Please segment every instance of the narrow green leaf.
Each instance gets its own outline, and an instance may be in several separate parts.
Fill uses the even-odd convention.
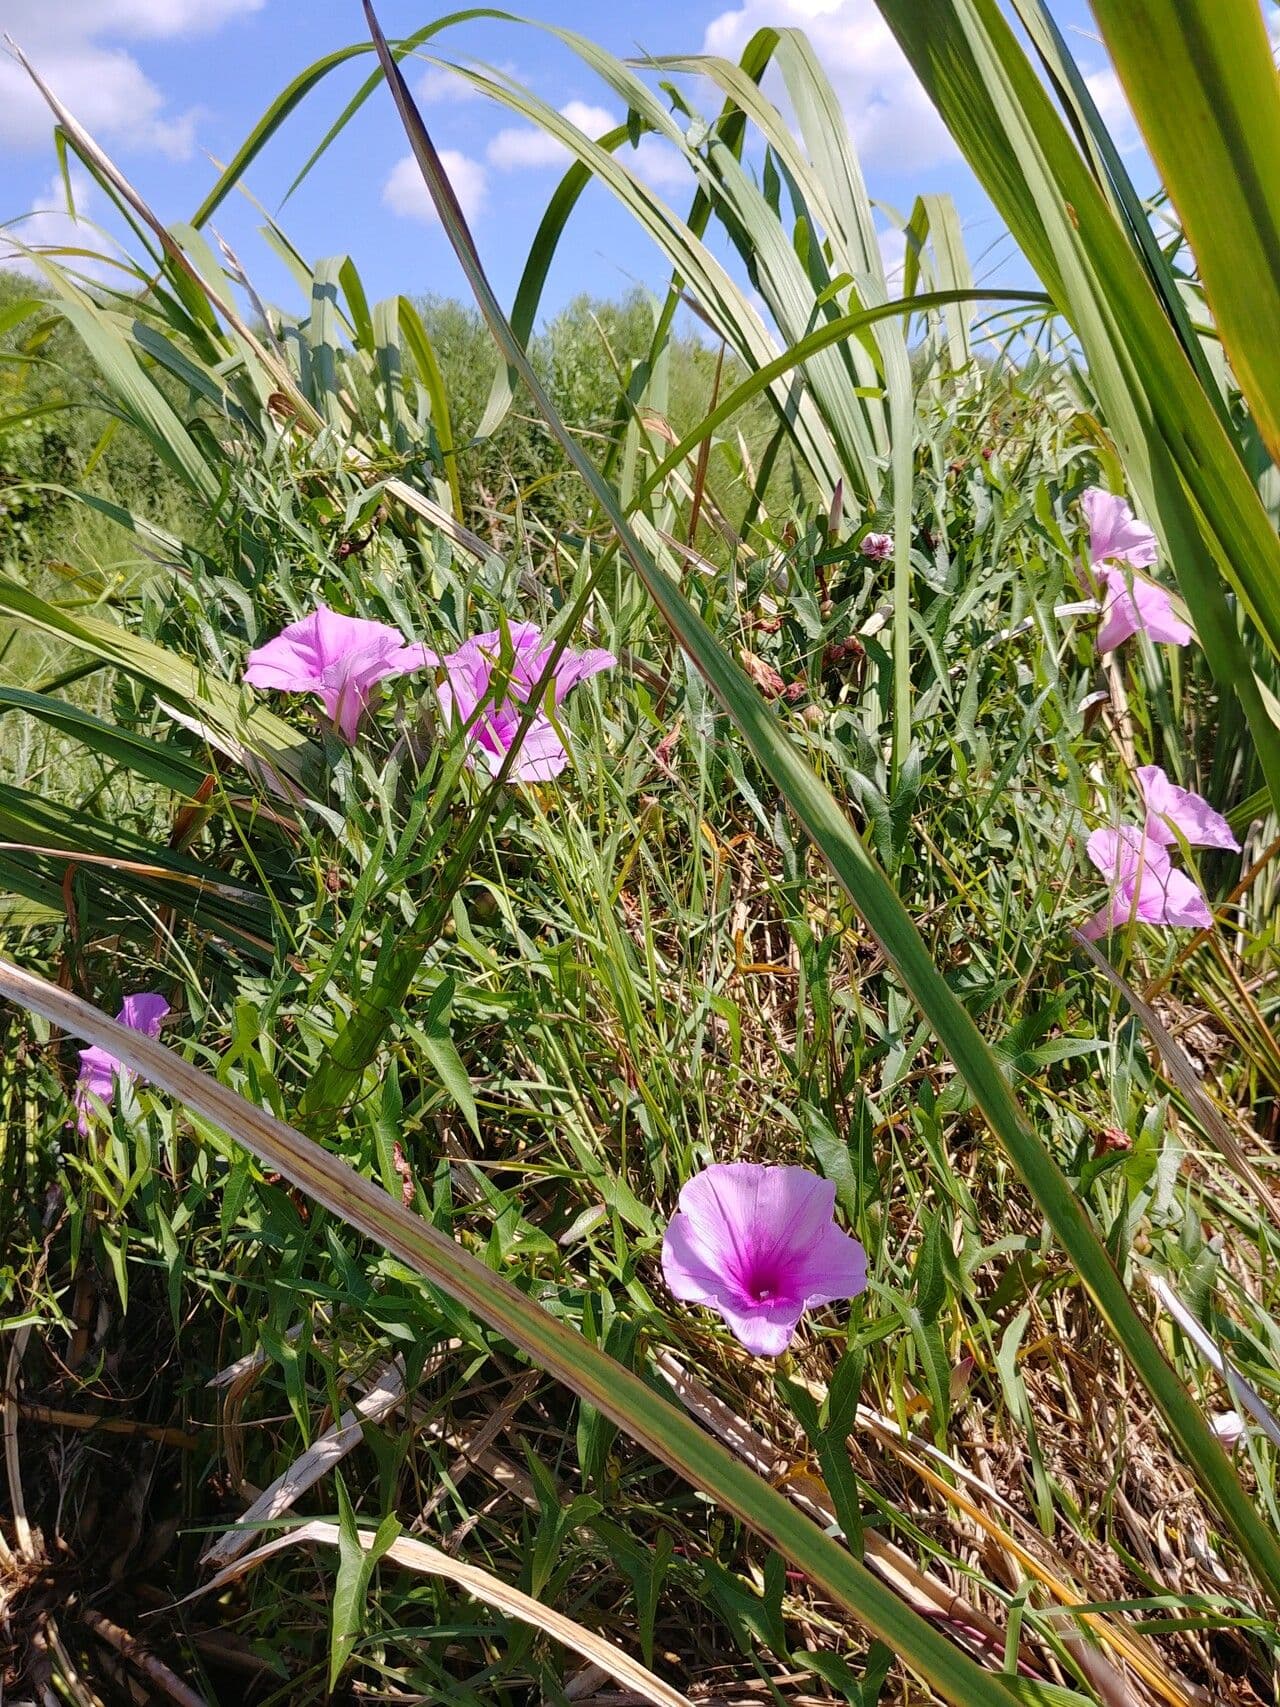
[[[662,572],[629,525],[615,494],[563,424],[498,304],[447,175],[379,28],[368,0],[366,15],[407,135],[435,205],[499,348],[518,371],[541,414],[587,485],[672,633],[697,666],[809,836],[845,887],[958,1068],[1017,1172],[1036,1200],[1193,1469],[1262,1579],[1280,1600],[1280,1544],[1255,1511],[1222,1447],[1137,1311],[1071,1184],[1024,1118],[1003,1074],[968,1013],[939,972],[901,902],[830,793],[794,747],[783,726],[670,578]]]
[[[245,693],[207,674],[177,654],[101,618],[51,604],[17,583],[0,577],[0,616],[52,635],[83,650],[144,683],[179,721],[203,735],[212,747],[288,792],[289,783],[314,798],[323,788],[324,767],[321,750],[298,731],[263,708],[249,709]]]
[[[578,1334],[429,1223],[422,1221],[339,1158],[254,1105],[154,1040],[120,1025],[67,991],[0,959],[0,996],[45,1017],[52,1024],[103,1048],[149,1083],[177,1098],[191,1113],[232,1138],[257,1158],[505,1336],[534,1362],[616,1423],[632,1440],[758,1533],[806,1574],[815,1586],[850,1611],[956,1707],[989,1707],[1002,1700],[1032,1701],[1035,1695],[1015,1681],[985,1672],[896,1596],[840,1545],[654,1388]]]
[[[1184,0],[1093,0],[1093,9],[1126,92],[1193,251],[1206,296],[1233,369],[1273,458],[1280,460],[1280,131],[1280,81],[1259,0],[1215,0],[1209,5],[1187,5]]]

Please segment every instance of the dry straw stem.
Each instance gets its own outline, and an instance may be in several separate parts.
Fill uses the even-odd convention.
[[[206,1700],[186,1684],[159,1659],[145,1650],[131,1634],[95,1610],[87,1609],[80,1613],[81,1621],[101,1639],[114,1649],[149,1680],[158,1692],[181,1707],[208,1707]]]
[[[1247,1410],[1266,1434],[1274,1446],[1280,1447],[1280,1423],[1255,1389],[1235,1368],[1169,1285],[1159,1276],[1149,1272],[1145,1276],[1148,1285],[1157,1299],[1195,1346],[1199,1354],[1225,1383],[1237,1408]]]
[[[1150,1036],[1172,1079],[1183,1094],[1197,1123],[1241,1181],[1248,1187],[1273,1223],[1280,1226],[1280,1210],[1272,1192],[1240,1145],[1226,1121],[1212,1103],[1184,1051],[1164,1025],[1153,1007],[1136,992],[1098,949],[1078,931],[1072,930],[1071,939],[1091,960],[1124,998]]]
[[[646,1668],[611,1645],[607,1640],[475,1566],[468,1565],[419,1540],[402,1536],[392,1541],[381,1556],[409,1570],[450,1581],[486,1605],[538,1629],[599,1667],[654,1707],[692,1707],[688,1700]],[[297,1545],[315,1543],[339,1546],[340,1528],[331,1522],[316,1520],[305,1523],[235,1561],[186,1601],[222,1588],[273,1555]],[[369,1552],[376,1538],[368,1531],[357,1532],[360,1545]]]
[[[838,1521],[825,1487],[815,1475],[793,1472],[785,1455],[693,1376],[667,1351],[655,1356],[655,1366],[689,1410],[747,1461],[828,1527]],[[1013,1516],[1018,1516],[1001,1496],[929,1444],[905,1440],[893,1422],[861,1404],[856,1419],[909,1466],[935,1493],[944,1498],[1042,1585],[1064,1607],[1075,1608],[1084,1596],[1052,1572],[1013,1536],[921,1460],[924,1452],[934,1456]],[[1004,1645],[1005,1632],[976,1607],[917,1569],[902,1551],[870,1529],[863,1535],[867,1558],[910,1602],[939,1616],[979,1630],[990,1641]],[[1171,1707],[1196,1707],[1204,1698],[1187,1681],[1171,1676],[1148,1642],[1101,1614],[1081,1613],[1082,1621],[1140,1676],[1153,1698]],[[1131,1705],[1138,1701],[1126,1681],[1096,1649],[1085,1653],[1082,1643],[1072,1651],[1105,1701]]]
[[[389,1364],[383,1366],[370,1390],[314,1443],[253,1502],[237,1526],[206,1547],[199,1562],[207,1568],[220,1568],[241,1553],[253,1542],[255,1527],[279,1517],[363,1440],[363,1423],[380,1421],[402,1402],[405,1392],[402,1372]]]

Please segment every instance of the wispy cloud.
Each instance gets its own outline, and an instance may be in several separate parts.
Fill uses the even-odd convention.
[[[438,222],[438,216],[416,160],[412,155],[405,155],[396,162],[384,182],[381,201],[396,216],[429,224]],[[483,164],[455,150],[445,149],[440,152],[440,159],[468,222],[473,222],[483,214],[488,198],[488,178]]]
[[[492,166],[501,171],[555,167],[564,167],[570,159],[570,151],[551,134],[533,125],[522,125],[500,129],[491,139],[485,155]],[[594,141],[619,122],[607,109],[574,99],[560,109],[562,116]]]
[[[87,174],[74,167],[70,173],[72,203],[70,207],[61,173],[55,173],[46,191],[36,197],[27,213],[0,231],[0,264],[41,277],[39,266],[26,254],[27,249],[72,248],[93,252],[68,258],[63,262],[71,270],[91,277],[119,281],[123,274],[106,258],[116,251],[113,242],[91,222],[98,196]],[[17,238],[23,247],[17,247],[8,239]]]
[[[27,55],[44,80],[87,129],[116,146],[154,150],[174,159],[186,159],[193,150],[197,112],[175,110],[122,42],[156,40],[216,30],[232,18],[259,10],[266,0],[6,0],[2,9],[5,28]],[[43,99],[21,66],[7,55],[0,55],[0,143],[24,150],[46,146],[54,122]]]
[[[905,172],[917,171],[956,158],[956,147],[872,0],[743,0],[742,4],[715,17],[706,30],[703,50],[736,59],[758,28],[792,26],[805,31],[842,104],[854,141],[864,162]]]
[[[565,169],[572,158],[570,150],[551,134],[530,124],[500,129],[489,142],[485,155],[490,165],[502,172],[550,168]],[[633,149],[627,142],[615,156],[654,189],[675,189],[692,184],[689,167],[677,149],[655,134],[646,134]],[[621,124],[620,117],[606,108],[574,99],[559,109],[561,115],[593,141]]]

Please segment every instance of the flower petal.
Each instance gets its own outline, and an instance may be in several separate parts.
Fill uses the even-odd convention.
[[[249,654],[243,679],[250,685],[286,691],[315,693],[321,700],[329,718],[343,738],[353,743],[373,685],[388,676],[410,672],[438,662],[435,653],[420,643],[408,644],[397,629],[376,621],[345,616],[320,603],[310,615],[288,626],[278,635]]]
[[[88,1133],[93,1097],[109,1107],[114,1099],[118,1078],[132,1078],[130,1071],[103,1047],[94,1045],[80,1051],[80,1067],[73,1101],[78,1111],[78,1128],[82,1135]],[[170,1011],[169,1003],[155,992],[139,992],[124,998],[117,1021],[128,1028],[153,1038],[158,1036],[161,1023]]]
[[[317,673],[315,654],[297,635],[287,630],[249,653],[243,678],[248,685],[286,691],[307,691],[313,688]]]
[[[588,677],[616,666],[617,658],[607,650],[596,648],[579,654],[566,651],[557,666],[554,679],[556,704],[560,703],[570,689]]]
[[[1081,504],[1090,535],[1090,562],[1119,561],[1134,567],[1151,567],[1157,562],[1158,549],[1155,533],[1135,517],[1127,501],[1121,496],[1108,493],[1098,488],[1089,488],[1082,495]]]
[[[805,1251],[798,1269],[806,1309],[832,1301],[856,1297],[865,1290],[867,1282],[866,1253],[860,1242],[833,1222],[828,1222],[817,1239]]]
[[[727,1269],[724,1250],[710,1229],[688,1212],[678,1211],[671,1217],[664,1234],[661,1257],[664,1277],[673,1295],[683,1301],[701,1303],[720,1310],[727,1301],[742,1306],[746,1298],[726,1279]]]
[[[1184,872],[1174,869],[1161,878],[1144,879],[1139,908],[1146,919],[1148,891],[1155,890],[1151,905],[1154,916],[1149,921],[1181,928],[1212,929],[1214,919],[1202,890]]]
[[[1101,616],[1096,642],[1099,653],[1111,652],[1138,631],[1137,612],[1123,574],[1115,570],[1104,570],[1101,577]]]
[[[804,1168],[739,1163],[711,1165],[684,1185],[679,1208],[664,1234],[662,1260],[666,1282],[676,1297],[715,1308],[746,1347],[759,1355],[776,1355],[788,1345],[805,1307],[859,1294],[866,1285],[865,1254],[858,1243],[833,1223],[834,1185]]]
[[[774,1357],[785,1351],[793,1338],[804,1308],[803,1301],[779,1299],[766,1304],[754,1304],[748,1308],[741,1308],[731,1303],[717,1306],[726,1323],[745,1348],[754,1355]]]
[[[1202,796],[1171,783],[1161,766],[1144,766],[1136,772],[1147,811],[1145,832],[1149,839],[1167,846],[1173,846],[1179,834],[1188,845],[1218,848],[1227,851],[1241,851],[1226,819],[1214,810]]]
[[[1124,825],[1117,827],[1104,827],[1092,832],[1086,844],[1087,857],[1103,875],[1117,884],[1135,879],[1141,867],[1159,876],[1168,872],[1171,862],[1168,854],[1160,844],[1151,840],[1137,826]]]
[[[521,742],[509,775],[514,781],[525,782],[549,781],[561,773],[568,765],[568,753],[558,732],[544,713],[538,712]]]
[[[720,1274],[733,1276],[735,1282],[747,1268],[751,1252],[757,1200],[762,1165],[750,1163],[712,1164],[684,1184],[679,1196],[679,1211],[687,1218],[689,1234]]]
[[[157,993],[140,992],[124,997],[121,1011],[116,1018],[120,1024],[154,1039],[158,1037],[162,1021],[171,1011],[167,1001]]]
[[[1185,646],[1193,640],[1192,629],[1175,614],[1169,594],[1162,587],[1135,575],[1132,596],[1137,613],[1137,625],[1154,642]]]

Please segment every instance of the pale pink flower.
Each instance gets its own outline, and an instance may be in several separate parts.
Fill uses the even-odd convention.
[[[412,672],[438,662],[436,655],[422,644],[407,644],[398,630],[380,622],[346,616],[320,604],[312,614],[286,627],[280,634],[249,654],[244,680],[252,686],[319,696],[336,731],[351,744],[375,684],[387,677]]]
[[[510,650],[504,658],[502,631],[494,630],[470,638],[457,650],[439,660],[447,675],[437,690],[442,710],[449,721],[467,725],[471,763],[478,759],[496,776],[513,744],[529,698],[545,670],[552,649],[532,623],[512,623],[507,630]],[[513,781],[547,781],[564,770],[569,755],[550,716],[540,703],[508,774]],[[567,650],[561,655],[552,679],[552,701],[557,707],[571,688],[585,678],[614,666],[618,660],[606,650],[592,649],[580,654]]]
[[[1098,650],[1103,653],[1113,650],[1129,637],[1139,632],[1144,633],[1153,641],[1182,646],[1194,639],[1191,628],[1176,616],[1169,595],[1163,588],[1130,569],[1103,567],[1098,572],[1098,590],[1102,613],[1097,638]]]
[[[109,1107],[114,1099],[117,1079],[132,1080],[132,1073],[106,1050],[96,1045],[80,1051],[81,1064],[74,1099],[78,1114],[77,1126],[82,1135],[87,1133],[93,1108],[92,1097]],[[169,1004],[159,994],[143,992],[126,997],[117,1019],[118,1023],[151,1038],[158,1037],[161,1023],[170,1011]]]
[[[866,1258],[862,1246],[833,1222],[835,1185],[802,1167],[735,1163],[713,1164],[685,1183],[663,1239],[662,1260],[666,1283],[677,1298],[716,1309],[745,1348],[756,1355],[777,1356],[786,1349],[806,1308],[860,1294],[866,1287]]]
[[[1088,839],[1086,849],[1089,859],[1113,886],[1107,904],[1081,928],[1081,934],[1092,941],[1133,921],[1160,926],[1210,928],[1213,920],[1203,893],[1185,874],[1173,868],[1167,849],[1134,826],[1098,829]]]
[[[893,555],[895,543],[892,535],[878,532],[869,532],[862,538],[859,548],[862,554],[875,560],[885,561]]]
[[[1148,838],[1165,846],[1175,846],[1179,836],[1189,845],[1239,851],[1240,847],[1226,819],[1214,810],[1202,796],[1171,783],[1161,767],[1152,765],[1139,768],[1136,774],[1147,810],[1145,833]]]
[[[1112,651],[1133,634],[1145,632],[1152,641],[1185,646],[1193,637],[1191,629],[1176,616],[1166,590],[1136,571],[1151,568],[1157,562],[1158,548],[1155,533],[1135,517],[1125,498],[1091,487],[1082,494],[1081,504],[1089,529],[1090,578],[1103,612],[1096,641],[1100,652]]]
[[[1134,516],[1126,499],[1097,488],[1089,488],[1082,495],[1081,504],[1089,530],[1089,558],[1092,565],[1108,562],[1121,563],[1138,568],[1152,567],[1157,561],[1157,542],[1154,532]]]

